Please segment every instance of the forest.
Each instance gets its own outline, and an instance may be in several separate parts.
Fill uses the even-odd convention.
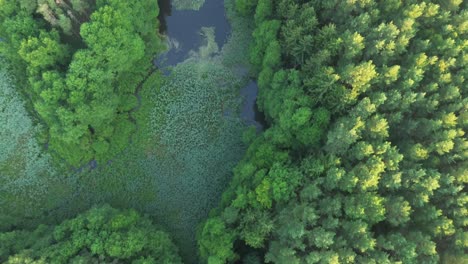
[[[18,264],[75,263],[164,263],[253,264],[424,263],[468,264],[468,83],[468,2],[460,0],[145,0],[0,0],[0,263]]]

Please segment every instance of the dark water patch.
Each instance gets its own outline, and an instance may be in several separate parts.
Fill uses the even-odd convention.
[[[265,117],[263,113],[259,111],[256,103],[256,99],[258,94],[258,87],[256,82],[250,81],[245,87],[241,89],[240,93],[243,98],[243,103],[241,111],[241,117],[246,121],[248,125],[254,125],[257,129],[258,132],[263,131],[266,127],[266,122]]]
[[[158,17],[158,19],[160,23],[159,32],[165,34],[167,31],[167,23],[165,18],[168,16],[171,16],[172,12],[172,8],[171,1],[169,0],[158,0],[159,9],[160,9]]]
[[[206,0],[203,6],[198,11],[190,10],[176,10],[171,4],[171,0],[159,0],[160,10],[160,31],[167,36],[172,48],[165,54],[161,57],[157,59],[156,64],[159,66],[169,66],[178,64],[188,58],[189,51],[198,49],[201,44],[203,39],[200,33],[202,27],[215,27],[215,40],[219,47],[222,47],[227,40],[229,36],[231,29],[226,16],[223,0]]]

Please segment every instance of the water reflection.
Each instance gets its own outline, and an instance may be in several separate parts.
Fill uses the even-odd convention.
[[[258,87],[255,81],[250,81],[245,87],[241,89],[240,93],[243,98],[243,105],[241,111],[241,117],[246,121],[248,125],[252,125],[256,127],[257,131],[262,131],[265,127],[265,123],[266,125],[264,114],[259,111],[256,102],[258,91]]]
[[[159,32],[165,34],[167,31],[167,23],[165,17],[170,16],[171,16],[172,8],[171,1],[169,0],[158,0],[159,10],[160,8],[158,18],[160,22],[160,25]]]
[[[223,0],[206,0],[204,4],[199,11],[187,10],[177,10],[172,7],[170,0],[159,0],[160,8],[160,32],[166,35],[168,40],[173,48],[162,57],[157,60],[158,66],[172,66],[184,61],[188,56],[190,50],[195,50],[202,44],[202,38],[199,33],[202,27],[215,27],[215,40],[220,48],[227,40],[231,29],[226,17]]]

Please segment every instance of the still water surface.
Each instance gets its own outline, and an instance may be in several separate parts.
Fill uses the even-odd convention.
[[[215,27],[215,40],[220,48],[227,42],[231,29],[225,13],[224,0],[206,0],[203,6],[198,11],[190,10],[177,10],[171,6],[171,0],[159,0],[160,12],[160,32],[167,36],[167,40],[171,46],[170,50],[157,59],[156,64],[161,67],[174,66],[188,58],[190,50],[196,50],[201,46],[203,40],[200,31],[202,27]],[[245,120],[248,125],[254,125],[259,132],[265,128],[265,119],[262,113],[258,111],[256,104],[256,99],[258,92],[258,87],[255,81],[251,81],[240,91],[240,95],[244,98],[240,116]]]
[[[187,59],[190,51],[195,50],[202,44],[202,38],[199,32],[202,27],[215,27],[215,39],[219,47],[222,47],[227,40],[231,30],[225,14],[224,4],[224,0],[206,0],[203,6],[198,11],[188,10],[177,10],[171,6],[170,0],[159,0],[160,10],[160,16],[161,26],[160,31],[167,36],[172,46],[178,46],[171,49],[164,57],[164,65],[169,66],[173,66]]]

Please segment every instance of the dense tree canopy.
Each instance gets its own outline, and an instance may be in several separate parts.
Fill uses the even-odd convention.
[[[148,218],[142,216],[132,210],[118,210],[106,205],[100,207],[96,207],[72,219],[66,220],[57,226],[41,225],[33,231],[17,230],[0,234],[0,262],[5,263],[134,263],[144,264],[157,263],[173,264],[182,263],[177,251],[168,234],[155,227]]]
[[[255,18],[254,42],[251,51],[251,61],[257,74],[260,91],[257,105],[264,111],[270,126],[250,147],[244,159],[235,170],[235,175],[219,207],[200,229],[199,238],[200,253],[210,263],[226,263],[241,258],[247,263],[417,263],[438,263],[443,253],[461,261],[468,247],[468,219],[466,186],[468,173],[466,132],[467,122],[467,29],[468,13],[466,3],[458,1],[362,1],[236,0],[238,11]]]
[[[468,263],[467,130],[468,126],[467,71],[468,55],[468,2],[457,0],[382,0],[225,0],[227,14],[233,28],[226,44],[218,47],[219,35],[215,27],[202,27],[200,33],[203,43],[198,50],[187,51],[187,60],[166,70],[169,76],[157,73],[151,59],[163,48],[158,33],[158,0],[0,0],[0,263],[182,263],[174,240],[186,262],[229,263]],[[238,92],[248,81],[248,75],[256,77],[259,90],[256,107],[264,114],[266,130],[257,135],[255,127],[245,132]],[[174,9],[200,9],[205,0],[173,0]],[[171,237],[150,221],[150,215],[171,232]],[[119,210],[98,204],[110,204],[116,208],[133,208],[149,215],[142,216],[134,210]],[[185,43],[169,40],[179,48]]]
[[[53,153],[75,166],[83,164],[91,160],[106,161],[126,146],[135,126],[129,113],[137,106],[136,92],[138,86],[144,79],[152,65],[152,58],[161,44],[157,35],[158,23],[157,18],[159,11],[156,0],[132,2],[117,0],[87,1],[83,0],[65,1],[40,0],[36,1],[21,1],[2,1],[0,8],[0,35],[3,40],[0,44],[2,54],[11,61],[18,79],[24,84],[23,92],[29,99],[41,122],[46,125],[49,136],[48,145]]]

